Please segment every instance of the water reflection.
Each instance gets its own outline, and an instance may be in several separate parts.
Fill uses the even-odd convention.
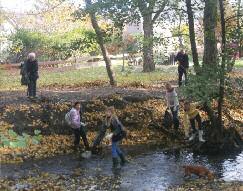
[[[240,153],[240,154],[233,158],[228,159],[224,160],[222,164],[223,168],[222,173],[222,178],[226,181],[231,181],[236,180],[243,181],[243,152]]]

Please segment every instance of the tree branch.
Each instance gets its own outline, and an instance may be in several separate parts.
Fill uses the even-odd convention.
[[[152,20],[152,22],[153,24],[164,10],[166,6],[167,2],[168,1],[164,1],[164,3],[163,3],[161,8],[157,11],[156,11],[154,16]]]

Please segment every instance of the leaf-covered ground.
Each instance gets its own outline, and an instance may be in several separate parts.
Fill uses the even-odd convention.
[[[163,96],[163,87],[165,82],[174,79],[175,75],[174,68],[165,71],[159,70],[152,74],[130,73],[121,73],[118,77],[119,87],[115,88],[106,86],[107,81],[105,72],[100,68],[91,70],[63,71],[60,73],[51,73],[48,71],[43,71],[46,77],[41,79],[40,84],[42,88],[39,93],[40,97],[36,101],[31,101],[25,98],[25,94],[19,86],[19,79],[17,71],[6,72],[1,70],[1,84],[0,89],[5,91],[0,92],[0,133],[13,142],[27,135],[33,138],[37,129],[41,131],[41,140],[36,145],[34,141],[26,141],[27,146],[21,148],[7,147],[0,147],[0,155],[1,163],[21,162],[27,160],[48,158],[55,155],[73,153],[72,147],[73,139],[71,130],[65,125],[64,116],[70,107],[71,103],[76,100],[82,100],[85,111],[85,119],[88,125],[88,138],[91,143],[94,139],[104,114],[105,106],[115,105],[118,116],[122,121],[128,130],[128,139],[124,140],[123,144],[127,146],[141,144],[160,144],[160,147],[171,147],[177,145],[181,146],[185,142],[175,140],[175,137],[168,136],[165,132],[160,129],[162,116],[166,107]],[[35,176],[22,177],[17,180],[5,179],[0,180],[0,190],[120,190],[120,182],[119,178],[109,175],[93,177],[85,176],[81,169],[77,169],[72,176],[65,176],[49,173],[37,172]],[[241,100],[242,96],[242,89],[237,81],[242,80],[242,72],[237,71],[231,74],[236,83],[235,90],[231,92],[238,99],[225,101],[224,121],[227,127],[230,123],[235,124],[242,136],[243,112]],[[170,190],[213,190],[242,190],[242,183],[236,182],[228,183],[220,181],[212,182],[208,182],[203,180],[195,181],[189,181],[180,187],[172,188]],[[74,73],[75,83],[70,84],[70,78]],[[17,137],[11,133],[13,129],[18,135]],[[183,129],[179,137],[183,138]],[[170,74],[161,77],[162,73]],[[90,81],[84,78],[87,74]],[[99,72],[100,80],[96,79]],[[104,142],[105,146],[111,143]],[[202,112],[203,119],[206,115]],[[85,81],[81,80],[82,77]]]
[[[209,181],[201,179],[197,179],[199,180],[188,181],[184,184],[180,186],[168,189],[168,191],[200,191],[198,190],[205,191],[243,191],[243,182],[226,182],[221,180]]]

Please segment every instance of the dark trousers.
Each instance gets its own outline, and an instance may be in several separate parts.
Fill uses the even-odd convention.
[[[174,111],[174,107],[172,107],[170,108],[172,113],[173,119],[174,129],[177,130],[178,130],[179,126],[179,118],[178,117],[179,107],[178,105]]]
[[[184,74],[185,77],[185,83],[187,83],[187,72],[186,68],[185,68],[181,66],[179,66],[178,69],[178,76],[179,74],[178,85],[181,86],[182,84],[182,78]]]
[[[200,115],[199,114],[197,115],[192,119],[190,119],[191,128],[192,128],[194,134],[196,131],[195,124],[196,120],[198,124],[198,129],[201,130],[202,128],[202,121]]]
[[[36,96],[36,84],[37,80],[30,79],[29,84],[28,82],[27,96],[34,97]]]
[[[107,129],[107,127],[103,125],[100,127],[100,130],[95,140],[94,139],[93,147],[97,147],[99,144],[100,146],[100,144],[105,136]]]
[[[89,147],[89,146],[85,131],[84,131],[83,127],[81,127],[77,129],[73,129],[74,137],[75,135],[74,144],[75,146],[79,145],[80,141],[80,137],[81,135],[85,148],[88,149]]]

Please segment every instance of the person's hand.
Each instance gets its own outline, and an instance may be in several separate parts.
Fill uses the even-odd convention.
[[[81,122],[81,124],[80,122],[81,126],[85,127],[87,125],[85,123]]]
[[[111,133],[107,135],[106,134],[105,139],[111,139],[113,135],[113,133]]]
[[[176,111],[177,109],[177,107],[175,105],[173,108],[173,111]]]

